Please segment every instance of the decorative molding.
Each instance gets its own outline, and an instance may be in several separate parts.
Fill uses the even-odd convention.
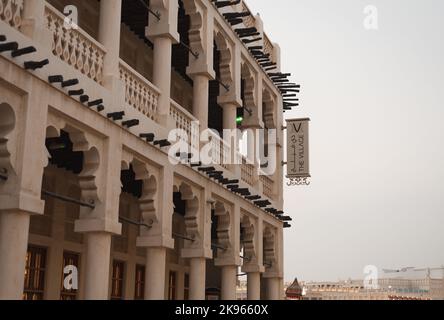
[[[23,16],[23,9],[24,7],[23,0],[0,0],[0,19],[17,29],[19,29],[22,24]]]
[[[6,176],[10,175],[14,170],[13,165],[11,162],[11,152],[8,148],[8,135],[15,129],[16,123],[16,117],[14,111],[10,105],[6,103],[1,103],[0,106],[0,173]]]

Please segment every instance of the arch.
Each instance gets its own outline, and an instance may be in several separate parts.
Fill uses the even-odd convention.
[[[199,216],[200,208],[200,202],[199,198],[195,193],[190,185],[184,182],[180,181],[174,185],[174,192],[180,193],[181,200],[185,202],[185,214],[184,218],[186,235],[194,240],[193,242],[186,242],[185,246],[189,248],[195,246],[199,246],[201,242],[201,235],[199,229],[200,220]]]
[[[244,107],[246,107],[254,112],[255,112],[257,108],[256,104],[255,93],[255,87],[256,87],[254,74],[247,62],[243,62],[241,70],[241,75],[243,86],[243,99]]]
[[[276,129],[276,111],[274,107],[275,105],[275,100],[274,100],[272,95],[269,91],[265,89],[263,92],[263,120],[265,125],[267,129]]]
[[[184,6],[185,12],[190,18],[190,25],[188,33],[189,41],[189,45],[192,51],[199,54],[199,56],[205,53],[204,51],[203,28],[203,20],[202,16],[203,16],[198,7],[195,0],[182,0]],[[190,59],[196,59],[191,56]]]
[[[233,246],[231,234],[231,220],[230,213],[225,206],[223,202],[217,201],[214,208],[214,215],[217,220],[216,237],[217,244],[221,246],[226,248],[225,250],[217,249],[217,255],[219,258],[222,254],[230,252]]]
[[[1,103],[0,106],[0,171],[4,171],[2,173],[6,174],[10,171],[12,171],[11,154],[8,150],[8,135],[14,130],[16,123],[16,117],[14,111],[10,105],[6,103]]]
[[[96,174],[99,167],[100,162],[100,158],[99,153],[96,147],[92,147],[92,148],[84,153],[84,158],[83,169],[79,176],[79,185],[81,189],[81,199],[87,202],[91,203],[95,203],[98,199],[97,187],[96,180]]]
[[[264,230],[263,237],[263,252],[264,254],[263,259],[264,265],[266,266],[266,270],[267,269],[273,268],[276,261],[275,242],[275,236],[273,232],[270,227],[266,227]]]
[[[244,216],[241,221],[241,247],[243,247],[244,251],[245,264],[251,263],[257,260],[255,241],[255,228],[253,224],[248,216]]]
[[[159,222],[159,217],[156,208],[156,200],[158,187],[156,177],[150,173],[146,165],[140,161],[134,160],[132,164],[133,165],[133,169],[136,174],[136,180],[142,180],[142,195],[139,200],[139,206],[141,213],[143,221],[149,225],[152,225]]]
[[[72,152],[83,152],[82,170],[78,174],[79,186],[81,190],[81,200],[91,204],[95,204],[99,200],[98,191],[96,180],[97,172],[100,165],[100,156],[98,148],[94,146],[90,147],[90,144],[87,139],[85,133],[74,127],[68,125],[63,121],[58,121],[57,124],[65,126],[62,128],[54,125],[48,125],[46,129],[46,139],[53,139],[62,137],[62,131],[68,134],[70,142],[72,143]],[[46,146],[45,148],[46,154],[50,157],[50,152]],[[48,161],[45,166],[49,165]]]
[[[216,45],[217,49],[220,53],[219,69],[220,73],[220,79],[223,84],[229,87],[232,87],[234,79],[233,73],[232,60],[232,53],[225,36],[220,32],[215,32],[214,37],[214,41]],[[225,88],[224,90],[221,92],[225,92]]]

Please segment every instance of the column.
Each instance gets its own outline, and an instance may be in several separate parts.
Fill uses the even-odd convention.
[[[224,300],[236,300],[236,296],[237,274],[237,266],[224,266],[221,270],[221,299]]]
[[[165,300],[165,292],[166,258],[166,248],[147,248],[146,266],[145,279],[145,300]]]
[[[193,76],[193,115],[199,120],[201,130],[208,129],[208,113],[209,79],[210,81],[209,75],[201,74],[197,74]]]
[[[101,1],[100,4],[99,36],[99,41],[107,50],[104,61],[104,68],[103,73],[105,77],[110,76],[119,77],[119,62],[120,42],[121,20],[121,14],[122,0],[108,0],[106,1]]]
[[[190,300],[205,300],[206,282],[206,258],[190,258],[190,292],[189,296]]]
[[[22,33],[49,48],[50,48],[52,41],[52,35],[45,25],[44,13],[45,9],[45,5],[46,1],[24,0],[23,7],[23,20],[20,29]]]
[[[167,37],[156,37],[154,40],[153,63],[153,83],[161,92],[158,102],[158,111],[159,115],[164,116],[168,116],[170,107],[171,83],[171,66],[172,46],[172,42],[171,38]]]
[[[228,129],[232,130],[233,129],[237,129],[237,125],[236,121],[237,117],[237,105],[231,103],[227,103],[222,106],[223,108],[223,125],[224,129]]]
[[[266,284],[267,288],[266,292],[267,296],[267,300],[280,300],[280,291],[279,278],[266,278]]]
[[[0,300],[21,300],[22,298],[24,283],[24,275],[28,242],[30,215],[22,211],[17,210],[12,212],[0,212],[0,296]]]
[[[247,274],[247,284],[248,300],[260,300],[260,273],[258,272],[252,272]]]
[[[111,234],[103,232],[93,232],[85,234],[86,240],[86,254],[85,258],[86,262],[85,275],[85,292],[84,296],[85,300],[107,300],[109,295],[109,281],[110,261],[111,239]]]

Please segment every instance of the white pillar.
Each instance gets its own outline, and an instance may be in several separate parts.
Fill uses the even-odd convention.
[[[267,300],[280,300],[280,291],[279,278],[266,278],[266,282],[267,288],[266,293],[267,291]]]
[[[85,294],[84,296],[85,300],[108,300],[109,296],[109,281],[110,261],[111,239],[111,234],[103,232],[93,232],[85,234],[86,240],[86,254],[85,282]]]
[[[158,103],[158,111],[159,115],[164,116],[168,116],[170,107],[171,77],[171,67],[172,45],[172,40],[168,37],[155,37],[154,40],[153,65],[153,83],[161,92]]]
[[[190,300],[205,300],[206,280],[206,258],[190,258],[190,286],[189,290],[190,290],[189,296]]]
[[[208,128],[208,117],[209,107],[208,103],[209,95],[209,79],[207,75],[198,74],[193,76],[193,115],[197,118],[200,124],[201,131]]]
[[[165,286],[166,252],[166,248],[147,248],[146,266],[145,279],[145,300],[165,300]]]
[[[99,35],[99,41],[107,50],[104,61],[104,68],[103,72],[104,76],[110,76],[119,77],[119,62],[120,42],[121,20],[121,14],[122,0],[108,0],[106,1],[100,1]]]
[[[237,120],[237,106],[234,104],[230,104],[226,103],[228,104],[223,105],[223,128],[226,129],[236,129],[237,127],[236,118]]]
[[[224,266],[221,270],[221,299],[224,300],[236,300],[236,293],[237,271],[237,266]]]
[[[248,300],[260,300],[260,273],[258,272],[252,272],[247,274],[247,286]]]
[[[35,40],[39,43],[49,48],[51,45],[53,37],[50,31],[46,28],[45,23],[44,10],[45,12],[45,1],[25,0],[23,4],[23,20],[20,28],[21,32],[30,38]]]
[[[27,213],[17,211],[12,213],[0,212],[0,300],[22,300],[24,284],[24,278],[29,229],[30,215]]]

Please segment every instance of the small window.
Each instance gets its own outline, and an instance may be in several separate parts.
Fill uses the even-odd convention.
[[[123,290],[124,282],[125,263],[120,261],[114,261],[113,264],[112,281],[111,300],[123,300],[123,296],[124,288]]]
[[[176,300],[176,272],[170,271],[169,276],[169,300]]]
[[[45,248],[29,246],[26,257],[26,263],[24,279],[24,289],[23,300],[43,300],[44,296],[45,273],[46,267],[46,255],[47,249]]]
[[[145,284],[145,266],[141,265],[137,265],[136,268],[135,288],[135,300],[144,300]]]
[[[64,274],[64,270],[67,266],[71,266],[76,267],[78,271],[80,267],[80,255],[76,253],[66,252],[64,252],[63,257],[62,277],[61,282],[61,295],[60,299],[63,300],[75,300],[77,299],[78,289],[71,288],[66,288],[64,283],[66,279],[64,278],[68,276],[68,274]],[[77,285],[79,280],[78,278],[74,280],[77,281]]]
[[[184,279],[184,300],[189,300],[189,287],[190,283],[189,274],[185,274]]]

